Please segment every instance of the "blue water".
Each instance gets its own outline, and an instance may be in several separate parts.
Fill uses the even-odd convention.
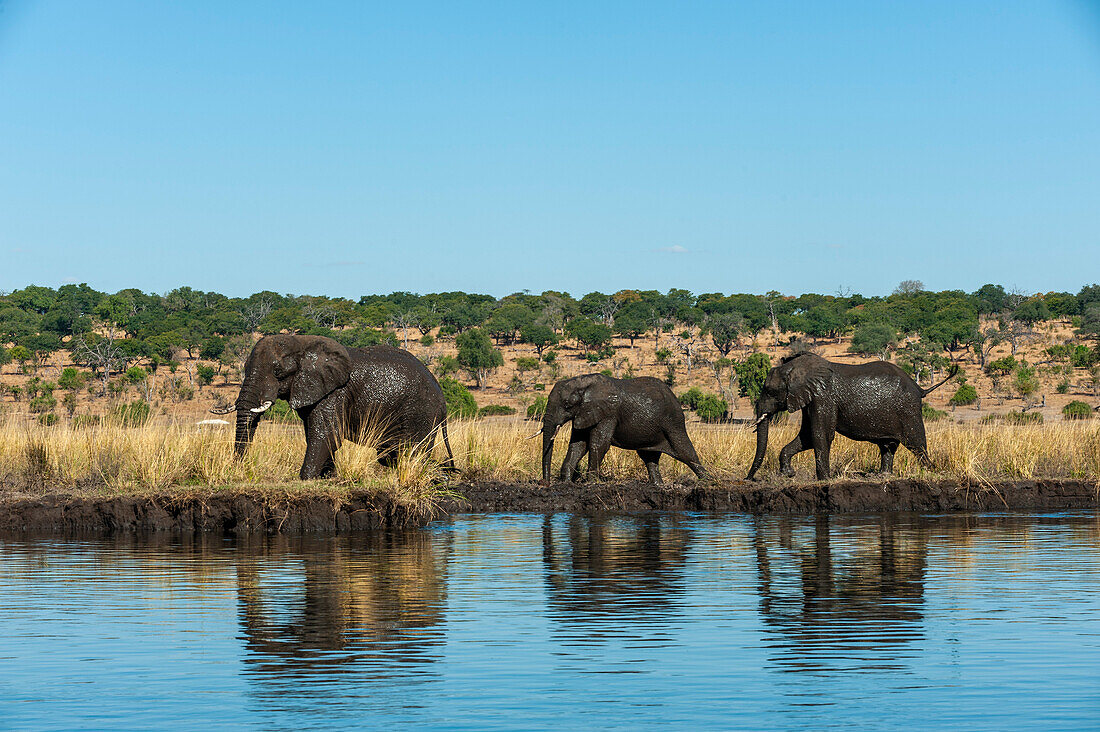
[[[413,727],[419,729],[892,729],[1100,729],[1100,517],[1091,512],[1042,515],[896,516],[790,518],[735,515],[660,515],[608,517],[505,515],[459,517],[423,529],[326,538],[182,539],[129,537],[106,540],[0,539],[0,729],[300,729]]]

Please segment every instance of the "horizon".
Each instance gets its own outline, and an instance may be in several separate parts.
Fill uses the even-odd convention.
[[[112,2],[90,5],[8,0],[0,13],[0,252],[6,261],[0,288],[85,282],[102,291],[168,292],[178,282],[213,292],[311,292],[343,297],[399,291],[508,293],[556,288],[574,292],[683,288],[695,292],[852,292],[885,296],[901,280],[922,280],[931,291],[973,290],[990,281],[1029,293],[1076,290],[1077,269],[1096,262],[1100,189],[1100,9],[1088,2],[875,4],[565,4],[549,7],[417,3],[385,8],[338,1],[324,5]]]

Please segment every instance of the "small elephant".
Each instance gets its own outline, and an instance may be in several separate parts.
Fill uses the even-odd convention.
[[[432,449],[436,428],[441,430],[448,457],[444,466],[454,471],[453,455],[448,441],[444,395],[436,379],[419,360],[406,351],[390,347],[347,348],[329,338],[317,336],[273,335],[258,340],[247,360],[241,390],[234,406],[214,413],[236,412],[235,454],[243,455],[252,439],[261,416],[279,398],[286,399],[303,421],[306,439],[306,452],[300,471],[301,480],[328,476],[335,471],[334,454],[344,438],[358,441],[368,434],[378,441],[379,462],[388,467],[394,465],[400,448]]]
[[[588,475],[598,478],[601,461],[610,446],[636,451],[646,466],[650,482],[657,484],[661,481],[658,465],[661,454],[666,453],[686,464],[701,478],[708,476],[687,434],[682,408],[670,389],[658,379],[647,377],[620,380],[601,374],[588,374],[557,382],[549,395],[541,431],[543,438],[543,482],[549,483],[554,439],[558,429],[567,421],[572,421],[570,444],[560,472],[562,480],[576,480],[578,473],[578,464],[584,454],[588,453]]]
[[[747,478],[753,480],[766,454],[770,419],[781,410],[802,410],[802,421],[799,433],[780,453],[780,474],[794,476],[790,461],[795,454],[812,448],[815,452],[817,478],[822,480],[830,478],[830,448],[836,432],[851,439],[876,443],[880,450],[880,471],[891,472],[895,451],[901,443],[916,455],[922,466],[931,469],[921,408],[922,398],[956,375],[959,367],[953,365],[945,379],[926,389],[919,387],[911,377],[896,365],[881,361],[853,365],[830,362],[814,354],[805,353],[787,357],[768,373],[760,396],[755,405],[757,440],[756,453]]]

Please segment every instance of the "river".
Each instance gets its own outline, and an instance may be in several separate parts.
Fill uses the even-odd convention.
[[[241,538],[138,536],[87,538],[0,537],[0,729],[302,729],[409,727],[420,729],[885,729],[1079,729],[1100,727],[1100,515],[1087,511],[1050,514],[912,515],[788,517],[736,514],[552,515],[468,515],[436,522],[427,528],[334,536]]]

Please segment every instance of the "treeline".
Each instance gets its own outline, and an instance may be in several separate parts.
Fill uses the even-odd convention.
[[[60,349],[69,349],[75,362],[96,369],[115,370],[140,358],[155,366],[180,358],[241,359],[251,347],[253,333],[289,332],[328,335],[351,347],[386,342],[405,346],[411,340],[455,336],[478,328],[498,344],[529,343],[540,352],[565,339],[592,353],[608,347],[613,335],[631,340],[668,333],[703,339],[724,357],[742,343],[794,333],[813,340],[852,336],[852,350],[884,356],[903,339],[918,336],[920,348],[908,345],[910,362],[971,350],[982,362],[993,344],[1016,341],[1042,321],[1061,320],[1072,324],[1082,339],[1100,338],[1100,285],[1087,285],[1079,291],[1023,295],[989,283],[974,292],[925,290],[919,282],[909,281],[888,296],[804,294],[800,296],[708,293],[696,295],[686,290],[593,292],[577,298],[565,292],[517,293],[502,298],[461,292],[418,294],[402,292],[351,299],[261,292],[242,299],[183,287],[162,295],[127,289],[114,293],[102,293],[84,284],[54,288],[31,286],[0,296],[0,362],[35,362]]]

